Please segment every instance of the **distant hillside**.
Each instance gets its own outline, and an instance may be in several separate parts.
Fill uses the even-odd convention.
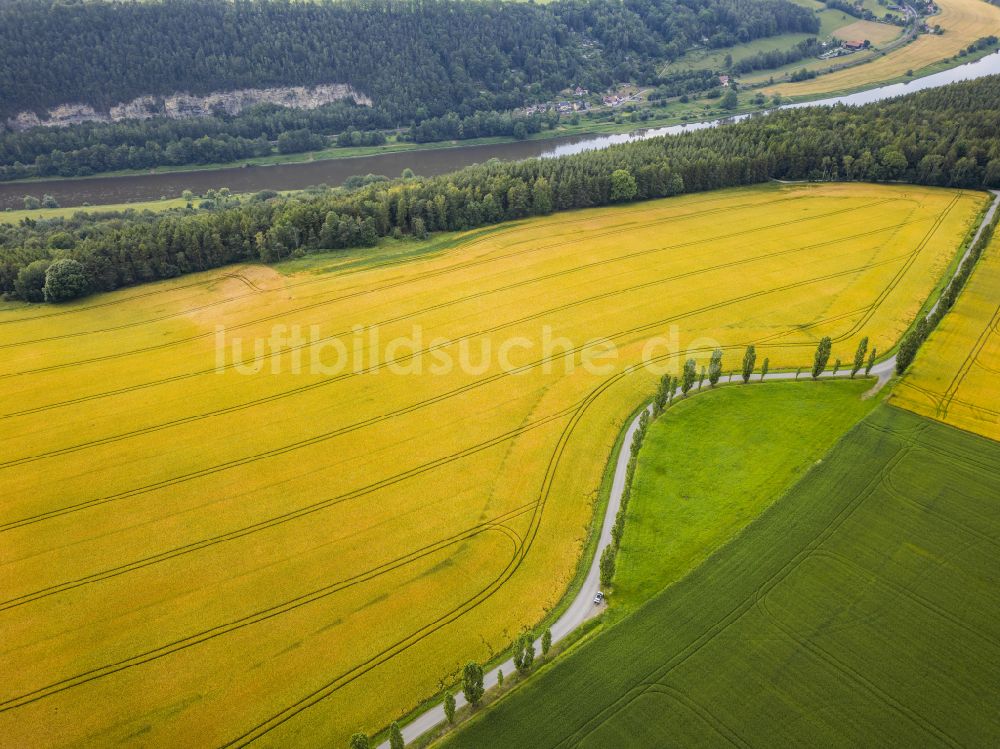
[[[16,0],[0,6],[0,121],[24,111],[44,112],[59,105],[84,104],[101,111],[136,98],[185,92],[196,95],[246,88],[346,84],[373,101],[382,114],[400,121],[444,114],[509,109],[534,96],[553,93],[575,83],[598,89],[616,80],[655,79],[655,62],[675,58],[694,43],[717,47],[791,31],[816,32],[819,23],[810,11],[784,0],[562,0],[547,5],[473,0],[352,0],[320,3],[261,0],[155,0],[151,2],[47,2]]]

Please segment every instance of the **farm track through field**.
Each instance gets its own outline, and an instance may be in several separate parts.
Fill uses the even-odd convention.
[[[462,262],[419,274],[409,275],[404,279],[380,286],[365,289],[253,320],[233,327],[237,329],[346,300],[407,286],[417,282],[503,260],[553,249],[576,243],[578,237],[544,245],[536,245],[504,254]],[[102,328],[22,341],[0,344],[0,349],[17,347],[51,341],[70,339],[88,335],[115,332],[189,315],[258,294],[254,293],[240,295],[189,308],[158,317]],[[806,196],[790,196],[760,203],[752,202],[676,215],[636,225],[629,224],[630,228],[647,228],[665,223],[743,208],[762,208],[784,202],[803,200]],[[212,333],[177,339],[166,344],[125,352],[119,355],[142,353],[209,337]],[[364,266],[355,270],[338,273],[339,278],[384,267],[414,262],[411,258],[378,265]],[[327,277],[320,276],[266,291],[265,293],[280,292],[327,281]],[[600,232],[588,233],[588,238],[610,236],[621,232],[623,228],[619,225]],[[465,252],[492,237],[497,232],[490,232],[485,236],[463,244]],[[878,200],[871,204],[834,212],[841,213],[904,199],[894,198]],[[559,227],[594,220],[588,217],[556,222]],[[529,227],[507,229],[506,236],[529,229]],[[640,209],[619,212],[623,214],[644,212]],[[0,375],[0,378],[14,376],[19,373]],[[104,357],[84,361],[103,361]],[[696,202],[713,202],[724,198]],[[30,321],[38,318],[27,318],[23,321]]]
[[[267,736],[275,729],[337,692],[347,685],[437,632],[442,628],[471,612],[494,596],[518,570],[528,555],[540,528],[546,502],[552,494],[556,478],[573,437],[588,411],[612,385],[633,374],[643,365],[630,365],[592,390],[583,399],[562,410],[544,418],[548,424],[565,417],[569,417],[548,460],[538,499],[516,509],[518,518],[530,512],[528,527],[522,538],[508,528],[496,530],[512,533],[512,556],[498,576],[488,583],[476,586],[476,590],[462,592],[462,601],[431,621],[408,633],[398,632],[396,641],[359,663],[342,663],[337,666],[338,672],[319,687],[261,721],[250,729],[225,744],[242,746]],[[108,654],[107,659],[116,658],[113,662],[52,682],[45,686],[15,697],[0,705],[0,712],[13,709],[126,669],[130,669],[204,642],[283,614],[337,592],[344,587],[333,590],[335,586],[349,586],[372,580],[398,566],[412,563],[411,557],[427,550],[423,555],[434,553],[433,548],[448,543],[448,539],[442,539],[360,573],[354,577],[322,587],[224,622],[215,624],[197,632],[158,646],[153,643],[143,643],[137,647],[143,648],[141,653],[125,657]],[[338,503],[384,488],[389,484],[377,482],[352,491],[276,518],[270,518],[246,527],[178,547],[150,557],[25,594],[0,604],[0,610],[22,605],[36,600],[143,568],[177,556],[201,550],[213,545],[244,537],[279,523],[289,522]],[[837,336],[837,340],[845,340],[866,323],[913,266],[916,256],[926,245],[957,201],[957,196],[936,218],[929,232],[914,250],[880,261],[826,276],[807,279],[781,287],[748,294],[692,310],[651,323],[615,333],[616,337],[653,328],[667,322],[744,301],[814,283],[833,277],[861,273],[871,268],[903,261],[903,265],[895,273],[871,304],[848,313],[839,312],[826,320],[842,319],[861,315],[861,319],[852,323],[850,331]],[[336,431],[310,437],[306,440],[286,444],[257,455],[236,459],[242,465],[309,444],[357,429],[367,425],[388,420],[404,413],[410,413],[422,407],[422,404],[410,404],[400,411],[383,413],[343,427]],[[477,451],[500,445],[517,435],[509,433],[435,460],[391,477],[393,483],[427,472]],[[99,439],[86,444],[82,443],[41,454],[24,457],[0,466],[7,467],[114,442],[169,427],[165,424]],[[780,251],[679,275],[676,277],[689,277],[713,270],[750,263],[768,257],[791,254],[808,248],[848,241],[855,237],[846,237],[803,247]],[[651,286],[671,279],[659,279],[614,292],[606,292],[584,300],[578,300],[562,306],[566,308]],[[816,321],[805,326],[797,326],[788,330],[757,337],[759,342],[779,339],[820,324],[825,321]],[[461,392],[466,392],[494,380],[494,375],[481,381],[432,397],[435,403]],[[174,482],[189,480],[195,476],[176,476],[171,479],[137,489],[151,491]],[[856,235],[865,236],[900,228],[924,220],[918,219]],[[815,346],[815,340],[803,340],[781,345],[791,348]],[[555,357],[544,357],[518,369],[533,368]],[[542,279],[531,279],[513,284],[503,288],[512,288],[538,282]],[[111,495],[105,499],[109,502],[135,493],[134,489],[119,495]],[[583,347],[578,347],[570,351],[561,352],[558,356],[578,355]],[[677,352],[654,358],[654,363],[676,357]],[[85,507],[74,506],[54,512],[65,514]],[[746,344],[742,343],[723,347],[727,351],[736,351]],[[231,461],[218,464],[223,471],[237,464]],[[431,309],[441,309],[461,300],[434,305]],[[183,379],[200,373],[185,373],[174,377]],[[559,271],[543,278],[562,276],[566,271]],[[400,363],[412,358],[413,354],[393,361]],[[634,254],[643,254],[664,249],[656,248]],[[501,325],[498,329],[519,323],[515,321]],[[540,425],[539,420],[531,423],[531,429]],[[152,387],[154,383],[144,383],[139,387]],[[0,526],[0,531],[9,529],[13,526]],[[206,414],[197,414],[196,418],[207,418]],[[719,237],[714,237],[704,241],[717,241]],[[471,533],[476,525],[462,533]],[[43,519],[53,516],[45,512]],[[287,397],[287,393],[280,393],[279,397]],[[214,466],[204,470],[214,472]],[[543,314],[549,314],[554,310],[546,310]],[[164,382],[175,381],[168,377]],[[247,407],[242,403],[237,409]],[[434,350],[429,348],[419,353]],[[237,726],[234,731],[243,730]],[[819,218],[815,216],[803,220]]]
[[[315,437],[228,461],[184,474],[90,500],[75,503],[65,507],[1,523],[0,533],[89,508],[133,497],[278,455],[329,439],[330,435]],[[605,336],[609,340],[656,329],[665,324],[706,312],[777,293],[845,276],[849,276],[903,259],[911,259],[919,249],[884,260],[762,291],[743,295]],[[348,373],[254,402],[225,409],[221,413],[230,413],[275,400],[353,377],[359,373]],[[526,371],[546,362],[578,353],[588,348],[588,343],[554,355],[543,357],[531,363],[494,375],[498,379],[522,371]],[[400,358],[397,363],[402,363],[412,358],[415,353]],[[371,371],[382,368],[383,364],[372,366]],[[897,283],[902,276],[897,274],[892,283]],[[481,381],[470,385],[475,387],[486,383]],[[434,350],[440,347],[430,347],[424,352]],[[533,315],[526,319],[534,319],[540,315]],[[499,329],[510,326],[504,323]],[[541,314],[550,314],[551,310]]]
[[[900,228],[926,219],[920,219],[833,240],[768,253],[656,279],[625,288],[588,297],[537,313],[532,318],[665,283],[698,276],[703,274],[861,238]],[[208,368],[101,393],[5,414],[1,418],[5,419],[80,403],[187,379],[265,360],[274,355],[269,352],[242,362],[231,362],[222,367]],[[187,421],[178,419],[65,447],[60,449],[0,462],[0,469],[76,451],[97,445],[105,444],[167,428]],[[403,320],[483,296],[476,294],[422,309],[410,314],[384,320],[372,325],[383,325]],[[279,353],[284,354],[332,340],[348,333],[342,332],[287,348]],[[500,291],[563,275],[573,269],[502,287]],[[501,326],[467,334],[451,340],[448,344],[497,331]],[[530,317],[501,324],[506,327],[528,321]],[[431,352],[434,348],[412,353],[411,359]],[[403,363],[401,359],[395,359],[391,362],[385,362],[384,366]],[[211,416],[215,412],[205,412],[195,418]],[[377,370],[371,367],[366,373]]]
[[[79,579],[62,583],[0,603],[0,610],[18,605],[82,585],[100,581],[219,543],[236,539],[280,523],[286,522],[341,502],[385,487],[385,482],[377,482],[349,493],[305,507],[306,513],[298,511],[273,518],[209,539],[204,539],[169,551]],[[439,459],[390,478],[392,483],[441,466],[443,462]],[[898,274],[878,297],[877,307],[899,280]],[[758,344],[777,338],[802,329],[796,328],[769,336],[756,342]],[[836,338],[841,340],[853,334],[859,325],[857,324]],[[836,317],[848,317],[861,312],[872,311],[872,306],[841,315]],[[497,440],[491,440],[473,449],[477,451],[497,444]],[[403,412],[397,411],[372,418],[382,420]],[[811,342],[782,344],[789,347],[811,345]],[[679,354],[671,354],[666,356],[657,357],[657,361],[668,359]],[[462,390],[480,386],[481,382],[465,386]],[[826,323],[835,317],[817,321],[813,325]],[[745,344],[737,344],[726,348],[736,350]],[[436,397],[440,399],[450,396],[453,392]],[[415,404],[410,410],[418,409],[423,404]],[[462,456],[472,453],[464,450]],[[505,441],[507,436],[499,438]]]
[[[104,580],[218,544],[234,540],[305,516],[334,506],[342,502],[362,496],[439,467],[450,461],[437,459],[389,478],[307,506],[294,511],[230,531],[211,538],[203,539],[110,569],[27,593],[12,599],[0,602],[0,611],[74,588]],[[493,438],[461,452],[456,460],[489,448],[544,424],[532,422],[512,432]],[[816,321],[813,325],[824,324],[844,316],[850,316],[866,310],[862,308],[843,315]],[[661,363],[680,355],[675,353],[657,357],[653,360]],[[743,345],[737,344],[723,349],[737,351]],[[774,335],[782,336],[789,332],[799,332],[801,327]],[[398,411],[378,417],[389,418],[402,412]],[[698,349],[696,353],[709,353],[709,348]],[[792,343],[787,346],[811,345],[811,343]],[[561,411],[558,416],[566,415],[567,411]]]

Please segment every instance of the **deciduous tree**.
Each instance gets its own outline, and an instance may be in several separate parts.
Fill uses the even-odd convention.
[[[873,367],[875,363],[877,351],[876,347],[872,347],[865,368],[865,374],[868,375]]]
[[[853,379],[858,371],[864,366],[865,356],[867,352],[868,342],[868,336],[861,338],[855,353],[850,377]]]
[[[401,730],[397,722],[394,721],[390,727],[389,739],[390,749],[404,749],[405,743]]]
[[[831,354],[832,346],[832,342],[830,337],[823,337],[817,347],[814,357],[814,361],[811,373],[814,380],[825,370]]]
[[[515,651],[513,660],[516,667],[520,673],[525,674],[530,670],[533,664],[535,654],[533,637],[530,632],[521,635],[515,645]]]
[[[682,393],[686,396],[694,384],[696,375],[696,363],[693,358],[687,360],[684,365],[682,375],[682,380],[681,387]]]
[[[82,264],[72,258],[63,258],[53,262],[46,270],[43,294],[46,301],[56,303],[73,299],[84,295],[88,292],[89,282],[85,270]]]
[[[611,176],[611,188],[610,199],[614,202],[620,202],[632,200],[635,196],[637,192],[637,184],[635,178],[630,171],[623,169],[618,169],[613,172]]]
[[[475,662],[470,662],[465,667],[463,671],[463,693],[468,703],[474,707],[478,706],[482,699],[484,692],[484,674],[482,666]]]
[[[717,347],[712,353],[708,368],[708,378],[711,386],[714,387],[718,382],[721,376],[722,370],[722,363],[723,351]]]
[[[742,367],[742,377],[744,384],[748,383],[755,367],[756,357],[755,347],[752,344],[747,347],[743,360]]]

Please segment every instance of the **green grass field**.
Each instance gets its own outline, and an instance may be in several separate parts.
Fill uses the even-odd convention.
[[[700,49],[688,53],[669,68],[674,70],[681,69],[725,69],[725,57],[730,54],[733,61],[738,62],[743,59],[764,52],[775,50],[789,50],[797,44],[812,37],[822,40],[831,36],[839,29],[854,23],[856,19],[840,11],[826,9],[817,12],[820,22],[820,29],[816,34],[804,33],[787,33],[758,39],[729,47],[714,50]],[[819,3],[803,2],[806,7],[822,7]]]
[[[871,388],[872,380],[859,379],[854,381],[780,382],[720,388],[678,403],[651,426],[643,446],[618,561],[611,612],[616,615],[632,611],[671,583],[678,581],[734,536],[778,498],[876,404],[874,399],[863,400],[860,395]]]
[[[853,429],[807,476],[741,535],[686,578],[516,691],[447,742],[448,747],[643,747],[673,745],[870,746],[998,745],[1000,734],[996,697],[1000,684],[999,554],[1000,444],[888,406],[881,406]]]
[[[69,218],[79,212],[87,213],[102,212],[123,212],[128,210],[141,211],[148,210],[157,212],[186,207],[187,202],[181,198],[168,199],[130,203],[106,204],[91,206],[73,206],[54,208],[43,208],[31,210],[14,210],[0,211],[0,224],[7,223],[16,224],[24,219],[41,220],[57,218]],[[34,190],[26,187],[26,193],[44,193],[43,189]],[[196,198],[193,202],[196,206],[200,199]]]

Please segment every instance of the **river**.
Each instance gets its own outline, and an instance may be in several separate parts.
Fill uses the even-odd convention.
[[[419,175],[430,176],[449,172],[494,158],[516,160],[535,157],[550,158],[604,148],[617,144],[714,126],[754,115],[741,115],[736,117],[603,136],[578,136],[487,145],[474,145],[266,166],[248,166],[198,171],[60,180],[45,182],[0,184],[0,209],[22,208],[24,194],[50,194],[64,207],[145,201],[178,196],[187,188],[198,194],[213,188],[227,187],[236,193],[253,192],[265,189],[280,190],[299,189],[318,184],[338,185],[352,175],[377,174],[395,177],[408,167]],[[841,104],[861,105],[955,82],[1000,73],[1000,51],[970,63],[904,83],[886,85],[847,95],[788,105],[794,107]]]

